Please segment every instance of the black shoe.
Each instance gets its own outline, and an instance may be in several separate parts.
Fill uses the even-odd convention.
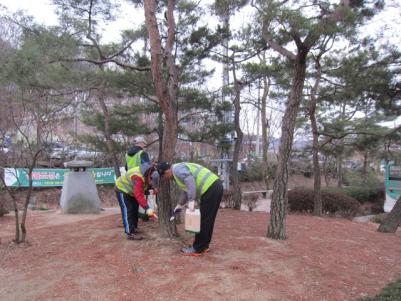
[[[134,233],[129,233],[131,234],[127,234],[127,239],[130,240],[142,240],[143,238],[142,236]]]

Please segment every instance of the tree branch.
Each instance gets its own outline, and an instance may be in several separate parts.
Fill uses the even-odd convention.
[[[275,42],[274,42],[272,37],[268,30],[268,25],[266,20],[263,21],[262,30],[262,36],[266,41],[267,43],[271,48],[279,53],[284,56],[291,61],[295,61],[296,57],[296,55],[282,46]]]
[[[66,58],[68,59],[63,59],[53,60],[48,63],[65,62],[86,62],[94,64],[98,66],[101,66],[107,63],[113,63],[123,68],[138,71],[150,71],[150,67],[140,67],[128,64],[123,63],[117,60],[110,58],[104,58],[100,60],[97,60],[85,58]]]

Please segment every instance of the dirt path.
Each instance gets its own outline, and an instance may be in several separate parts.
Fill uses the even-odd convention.
[[[158,224],[150,222],[140,224],[147,237],[144,241],[128,241],[124,239],[118,209],[104,211],[101,215],[83,216],[63,216],[56,212],[29,212],[29,245],[17,246],[7,243],[12,239],[13,221],[11,215],[0,219],[0,300],[309,300],[356,300],[363,296],[375,294],[389,282],[401,276],[401,231],[395,234],[384,234],[376,232],[377,225],[332,218],[319,218],[303,215],[290,215],[287,220],[288,240],[278,241],[264,238],[268,220],[267,213],[235,211],[228,209],[221,209],[217,218],[211,253],[198,258],[184,257],[178,254],[180,245],[193,241],[189,235],[184,235],[183,241],[158,238]],[[180,225],[179,232],[184,233]]]

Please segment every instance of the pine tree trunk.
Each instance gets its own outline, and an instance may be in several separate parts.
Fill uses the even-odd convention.
[[[365,184],[367,183],[368,173],[368,153],[366,150],[364,153],[363,168],[363,172],[362,170],[363,176],[363,183]]]
[[[159,151],[158,161],[161,162],[162,158],[161,156],[163,152],[163,135],[164,131],[163,118],[163,113],[161,110],[158,114],[158,132],[159,140],[158,153]]]
[[[270,87],[270,80],[266,80],[266,78],[265,77],[264,82],[263,92],[261,100],[261,115],[262,137],[262,142],[263,156],[262,154],[263,162],[263,176],[265,184],[266,190],[269,190],[269,177],[268,179],[269,174],[268,167],[269,169],[268,158],[268,148],[269,144],[268,137],[268,129],[269,125],[268,123],[266,111],[267,105],[267,99]]]
[[[14,206],[15,220],[15,227],[16,225],[15,232],[15,238],[14,242],[17,243],[21,242],[20,241],[20,230],[19,217],[19,213],[18,206],[16,201],[16,197],[14,196],[12,196],[13,206]]]
[[[323,211],[323,208],[321,196],[321,177],[319,160],[318,139],[318,135],[314,133],[313,136],[313,159],[314,181],[314,209],[313,214],[317,216],[321,216]],[[315,125],[311,127],[313,128],[316,127],[316,120],[314,121]],[[312,130],[315,131],[315,129]]]
[[[338,142],[337,148],[338,146],[337,161],[337,187],[341,188],[343,185],[343,164],[344,144],[344,138],[341,138]],[[342,105],[341,110],[342,119],[344,120],[346,115],[346,104],[345,101]],[[341,130],[345,130],[344,128]]]
[[[306,61],[307,51],[304,49],[299,49],[299,52],[294,63],[295,71],[290,95],[285,113],[282,120],[281,136],[277,169],[273,186],[270,217],[270,222],[267,233],[267,237],[275,239],[286,239],[286,228],[285,221],[287,212],[288,198],[288,162],[289,162],[292,149],[294,131],[296,119],[298,113],[304,85],[306,66]]]
[[[313,141],[312,153],[313,155],[314,184],[314,207],[313,214],[321,217],[322,213],[321,186],[321,177],[319,161],[319,141],[317,124],[316,117],[316,112],[317,98],[316,96],[320,81],[321,77],[321,69],[319,61],[316,61],[316,76],[314,85],[311,90],[311,96],[309,109],[309,113],[312,131]]]
[[[400,226],[401,222],[401,197],[400,197],[395,204],[393,208],[386,218],[380,225],[378,229],[379,232],[390,233],[395,233],[398,227]]]
[[[342,160],[342,156],[341,154],[337,156],[337,187],[341,188],[343,184],[343,175]]]
[[[178,123],[177,116],[177,97],[178,81],[175,63],[173,53],[173,49],[175,38],[175,23],[174,14],[175,0],[168,0],[166,16],[167,22],[167,34],[166,43],[163,52],[161,41],[156,15],[157,9],[157,4],[155,0],[144,1],[145,21],[150,43],[151,57],[151,68],[152,78],[159,104],[164,114],[165,119],[165,123],[163,135],[161,161],[172,162],[174,156],[177,139],[177,127]],[[170,217],[172,210],[172,201],[170,195],[170,188],[168,183],[161,181],[159,199],[159,221],[162,234],[169,237],[176,236],[177,233],[175,223],[170,223]],[[167,73],[167,77],[164,71],[164,69]]]
[[[233,156],[231,175],[232,179],[233,191],[233,209],[239,210],[241,207],[242,196],[241,191],[241,186],[239,176],[238,167],[237,169],[238,164],[243,135],[242,131],[240,127],[240,109],[241,111],[240,102],[240,95],[242,87],[241,86],[236,78],[234,74],[235,95],[234,100],[234,124],[237,137],[235,141]]]
[[[176,228],[175,223],[170,222],[170,219],[173,206],[170,191],[170,184],[165,181],[160,181],[161,185],[160,187],[159,200],[159,222],[161,227],[161,231],[163,236],[172,237],[177,236],[177,232]],[[163,148],[162,161],[172,162],[174,154],[176,142],[177,132],[176,123],[170,124],[166,123],[165,130],[163,136]]]

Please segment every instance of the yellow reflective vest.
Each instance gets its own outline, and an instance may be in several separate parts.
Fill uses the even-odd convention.
[[[139,150],[134,156],[129,156],[127,153],[125,156],[127,167],[128,170],[132,168],[141,166],[141,156],[144,151],[143,150]]]
[[[148,189],[147,188],[147,185],[145,180],[144,177],[140,171],[140,167],[138,166],[128,170],[128,171],[119,177],[116,181],[116,187],[121,191],[126,193],[130,195],[133,195],[134,191],[134,184],[131,179],[134,175],[138,176],[142,179],[145,184],[144,190]]]
[[[196,193],[197,198],[200,198],[219,177],[212,172],[208,169],[198,164],[192,163],[177,163],[172,166],[174,172],[174,167],[179,166],[177,165],[184,164],[188,168],[195,179]],[[185,191],[188,191],[188,189],[184,182],[179,179],[173,172],[174,179],[180,188]]]

